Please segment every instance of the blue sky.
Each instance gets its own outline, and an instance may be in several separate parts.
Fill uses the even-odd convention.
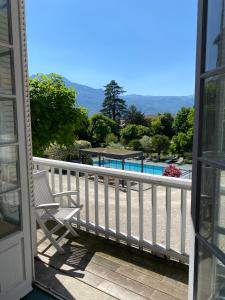
[[[58,0],[26,0],[26,7],[28,48],[29,60],[29,69],[30,75],[39,72],[45,73],[56,72],[66,77],[71,81],[97,88],[101,88],[113,78],[130,94],[159,95],[188,95],[193,94],[194,90],[197,0],[66,0],[62,1]]]

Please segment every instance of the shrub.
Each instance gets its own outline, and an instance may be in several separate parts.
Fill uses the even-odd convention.
[[[174,177],[178,177],[178,179],[181,175],[181,173],[180,169],[176,168],[175,166],[171,164],[172,165],[170,165],[164,169],[163,176]]]
[[[111,143],[116,143],[114,144],[118,143],[118,137],[113,133],[109,133],[106,138],[106,144],[109,145]]]
[[[138,150],[136,151],[141,150],[142,150],[142,146],[139,140],[135,139],[133,140],[131,140],[128,145],[128,147],[132,149],[133,150]]]
[[[52,159],[61,160],[65,161],[78,160],[79,158],[79,150],[82,149],[86,148],[90,148],[91,146],[90,142],[81,140],[80,141],[76,141],[70,146],[61,146],[57,144],[52,144],[45,152],[45,156],[46,156]]]

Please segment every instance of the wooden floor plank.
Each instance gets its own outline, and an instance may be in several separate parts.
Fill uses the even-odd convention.
[[[103,292],[84,283],[70,276],[68,276],[61,272],[46,265],[41,262],[36,261],[35,265],[36,269],[36,280],[43,284],[52,291],[56,291],[59,294],[68,299],[72,300],[76,299],[77,300],[89,300],[87,299],[96,300],[114,300],[118,298],[111,296],[107,293]]]
[[[62,240],[61,244],[65,251],[65,254],[60,254],[46,241],[38,247],[39,257],[42,261],[60,272],[62,280],[64,274],[94,289],[99,293],[100,291],[104,294],[121,299],[128,299],[175,300],[179,299],[183,300],[187,299],[187,291],[188,267],[177,262],[171,261],[156,257],[151,254],[116,243],[112,241],[83,232],[79,231],[80,236],[75,239],[70,239],[66,238]],[[39,240],[43,236],[41,232],[37,232]],[[43,280],[49,280],[45,276]]]

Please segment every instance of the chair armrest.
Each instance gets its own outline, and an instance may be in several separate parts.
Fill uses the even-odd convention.
[[[46,204],[41,204],[34,207],[37,209],[46,209],[44,210],[48,209],[59,208],[60,206],[60,204],[58,203],[48,203]]]
[[[66,192],[61,192],[54,194],[52,194],[53,198],[60,197],[60,196],[64,196],[77,195],[78,193],[78,191],[64,191]]]

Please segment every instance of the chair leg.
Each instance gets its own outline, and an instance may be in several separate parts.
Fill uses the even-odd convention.
[[[64,254],[65,252],[62,247],[58,244],[57,240],[52,237],[52,235],[57,229],[63,225],[56,225],[53,229],[49,231],[43,221],[38,217],[37,216],[37,221],[39,225],[43,232],[44,232],[45,236],[41,241],[39,241],[38,245],[46,239],[48,239],[56,249],[59,253]]]
[[[77,232],[75,231],[73,227],[70,223],[71,222],[65,222],[65,227],[67,227],[70,231],[70,232],[74,237],[78,237],[79,236]]]

